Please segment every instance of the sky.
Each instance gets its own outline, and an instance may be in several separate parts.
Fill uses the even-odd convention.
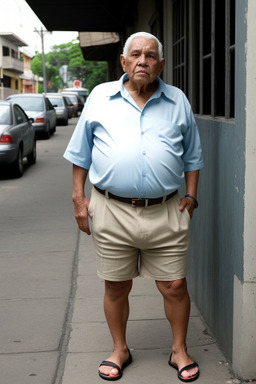
[[[12,32],[28,44],[28,47],[24,47],[32,54],[36,52],[42,52],[40,35],[34,30],[42,30],[40,29],[47,30],[40,20],[29,6],[25,0],[0,0],[0,32]],[[51,46],[69,42],[78,36],[78,32],[69,31],[71,32],[53,31],[52,33],[48,32],[44,34],[44,49],[45,53],[50,51]]]

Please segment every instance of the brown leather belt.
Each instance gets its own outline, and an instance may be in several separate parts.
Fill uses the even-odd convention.
[[[103,195],[104,195],[110,198],[132,205],[132,207],[143,207],[150,206],[163,203],[171,198],[177,194],[177,190],[166,196],[158,198],[145,199],[135,198],[127,198],[118,196],[111,193],[104,190],[99,189],[98,187],[94,186],[97,191]]]

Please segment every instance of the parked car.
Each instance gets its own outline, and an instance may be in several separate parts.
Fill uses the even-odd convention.
[[[44,137],[48,139],[50,138],[50,135],[56,131],[56,112],[54,108],[49,100],[44,94],[28,93],[29,94],[17,94],[11,95],[5,99],[8,100],[12,100],[21,106],[28,116],[34,119],[33,124],[37,137],[39,133],[43,133]]]
[[[77,93],[78,99],[78,111],[82,112],[81,111],[83,110],[84,106],[85,103],[83,97],[78,94]]]
[[[83,103],[85,103],[87,99],[88,95],[88,90],[85,88],[78,88],[74,87],[76,88],[67,88],[66,87],[65,92],[71,92],[75,93],[83,99]]]
[[[55,109],[56,113],[57,121],[57,123],[61,122],[62,124],[67,125],[68,123],[69,113],[68,108],[68,104],[66,100],[63,96],[63,95],[56,93],[47,93],[47,97],[48,97],[51,103]]]
[[[74,106],[74,116],[76,117],[78,116],[79,106],[79,101],[78,97],[75,93],[69,92],[61,92],[62,95],[68,96]]]
[[[0,101],[0,168],[4,169],[8,166],[10,166],[16,177],[21,177],[23,173],[23,158],[26,157],[29,164],[36,164],[36,140],[35,131],[33,125],[33,118],[29,118],[21,107],[11,101]]]
[[[65,100],[66,100],[68,111],[68,118],[72,118],[74,115],[74,106],[73,104],[67,95],[62,95]]]

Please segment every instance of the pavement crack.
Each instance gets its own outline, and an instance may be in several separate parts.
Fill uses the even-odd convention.
[[[76,293],[77,287],[78,265],[79,248],[80,238],[80,232],[79,229],[77,233],[76,248],[74,253],[73,266],[71,280],[71,285],[69,297],[67,306],[66,310],[66,314],[62,330],[62,335],[60,341],[58,351],[59,349],[59,355],[55,375],[53,380],[53,384],[61,384],[65,368],[66,359],[67,355],[67,351],[70,335],[72,329],[71,324],[73,315],[74,307],[74,301]]]

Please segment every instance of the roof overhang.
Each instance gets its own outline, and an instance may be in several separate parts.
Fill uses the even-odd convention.
[[[26,0],[26,1],[42,22],[49,31],[67,31],[106,32],[119,32],[123,31],[125,26],[130,25],[136,12],[138,0],[54,0]]]
[[[0,36],[17,46],[21,47],[24,46],[28,46],[28,44],[16,35],[14,33],[10,32],[0,32]]]

